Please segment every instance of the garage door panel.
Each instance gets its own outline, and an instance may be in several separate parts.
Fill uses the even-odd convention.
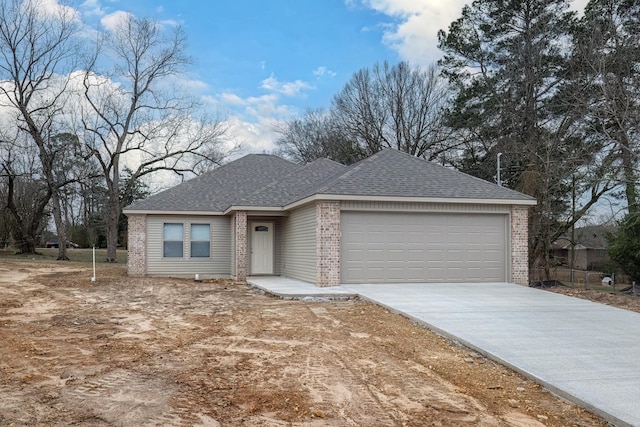
[[[437,232],[432,232],[428,233],[422,241],[424,243],[440,244],[444,244],[446,241],[444,233],[443,233],[439,231]]]
[[[447,234],[445,243],[447,243],[453,245],[461,245],[465,242],[464,237],[465,237],[462,232],[456,231],[451,231],[453,232]]]
[[[467,234],[466,239],[466,243],[469,244],[476,244],[481,245],[484,243],[485,235],[484,233],[476,232],[471,232]]]
[[[401,249],[390,249],[388,253],[388,259],[389,263],[398,262],[403,264],[408,261],[406,258],[405,253],[406,252]]]
[[[441,248],[437,248],[429,249],[427,247],[427,250],[423,252],[425,255],[425,260],[428,262],[443,262],[445,259],[445,255],[446,255],[445,251]]]
[[[365,251],[363,250],[357,249],[351,249],[347,251],[346,258],[353,262],[360,261],[364,262],[365,260],[366,262]]]
[[[423,265],[425,261],[425,259],[424,252],[420,250],[416,249],[409,249],[405,251],[403,251],[403,253],[404,259],[408,262],[417,262],[421,265]]]
[[[384,244],[386,243],[385,232],[382,230],[372,230],[367,233],[367,241],[372,244]]]
[[[347,283],[415,282],[486,282],[505,281],[507,256],[506,215],[477,214],[361,212],[341,212],[342,256],[342,282]]]
[[[445,280],[444,270],[434,269],[428,269],[428,272],[424,272],[424,277],[428,277],[428,279],[423,279],[420,281],[433,282],[444,282]]]
[[[465,261],[470,264],[475,262],[476,263],[481,263],[487,260],[485,259],[484,255],[485,255],[481,249],[477,248],[473,248],[473,249],[467,251],[466,254]]]

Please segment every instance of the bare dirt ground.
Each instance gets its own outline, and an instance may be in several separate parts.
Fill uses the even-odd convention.
[[[576,288],[572,288],[567,286],[559,286],[545,289],[549,291],[589,300],[600,303],[617,307],[636,312],[640,312],[640,297],[622,293],[612,292],[607,292],[599,290],[588,290]]]
[[[602,419],[558,399],[522,376],[417,326],[402,317],[362,301],[303,302],[278,300],[231,281],[206,281],[201,283],[177,279],[128,278],[124,265],[100,265],[97,283],[90,283],[91,271],[82,264],[48,264],[0,260],[0,425],[153,426],[520,426],[606,426]]]

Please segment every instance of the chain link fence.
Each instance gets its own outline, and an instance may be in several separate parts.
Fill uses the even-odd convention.
[[[567,286],[586,289],[610,289],[613,291],[622,289],[632,284],[625,275],[618,275],[612,272],[570,269],[565,267],[555,267],[550,269],[550,273],[548,279],[544,269],[530,269],[530,283],[536,282],[557,281]]]

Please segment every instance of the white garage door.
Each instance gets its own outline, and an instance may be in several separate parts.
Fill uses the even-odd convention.
[[[343,283],[441,282],[506,282],[507,242],[506,235],[507,215],[478,214],[357,212],[342,211],[341,216],[341,271]]]

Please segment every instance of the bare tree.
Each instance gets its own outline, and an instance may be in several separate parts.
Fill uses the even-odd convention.
[[[3,185],[0,189],[0,217],[3,222],[2,227],[4,236],[3,240],[10,236],[19,253],[33,254],[49,214],[47,209],[51,196],[50,189],[42,178],[40,165],[35,147],[22,140],[18,139],[10,141],[0,141],[0,179]]]
[[[367,156],[363,149],[338,126],[330,113],[320,109],[313,110],[307,109],[303,117],[295,117],[275,129],[280,135],[276,143],[279,148],[278,152],[296,162],[301,163],[307,163],[319,158],[327,158],[345,164],[351,164]]]
[[[193,117],[200,105],[191,98],[178,91],[172,79],[178,77],[191,60],[185,54],[185,34],[179,26],[166,30],[160,24],[147,19],[128,16],[114,28],[103,33],[89,62],[83,81],[85,97],[88,107],[82,114],[85,142],[97,160],[107,190],[107,261],[115,263],[118,238],[118,221],[127,197],[122,196],[131,193],[140,178],[164,170],[181,175],[205,169],[207,164],[220,162],[225,155],[222,146],[222,138],[227,130],[221,118]],[[132,172],[124,189],[121,185],[121,173],[125,164]],[[101,73],[99,68],[104,57],[113,66]]]
[[[433,161],[454,145],[443,120],[443,115],[449,96],[446,84],[439,76],[435,65],[423,70],[404,62],[391,66],[386,61],[383,65],[375,64],[372,70],[365,68],[355,73],[339,94],[334,97],[332,107],[333,118],[341,129],[361,146],[366,155],[374,153],[383,148],[392,148]]]
[[[68,75],[73,68],[74,59],[78,51],[74,43],[74,36],[76,32],[76,18],[72,9],[58,5],[49,8],[39,0],[1,0],[0,5],[0,78],[4,80],[0,88],[0,106],[16,110],[17,127],[29,135],[37,147],[43,175],[51,198],[54,219],[58,235],[60,241],[58,259],[68,259],[66,253],[66,235],[61,206],[59,189],[66,184],[57,180],[54,164],[64,155],[68,155],[67,148],[56,143],[51,137],[59,130],[59,125],[56,121],[61,113],[68,80],[60,76]],[[5,171],[9,177],[13,176],[10,168],[6,166]]]

